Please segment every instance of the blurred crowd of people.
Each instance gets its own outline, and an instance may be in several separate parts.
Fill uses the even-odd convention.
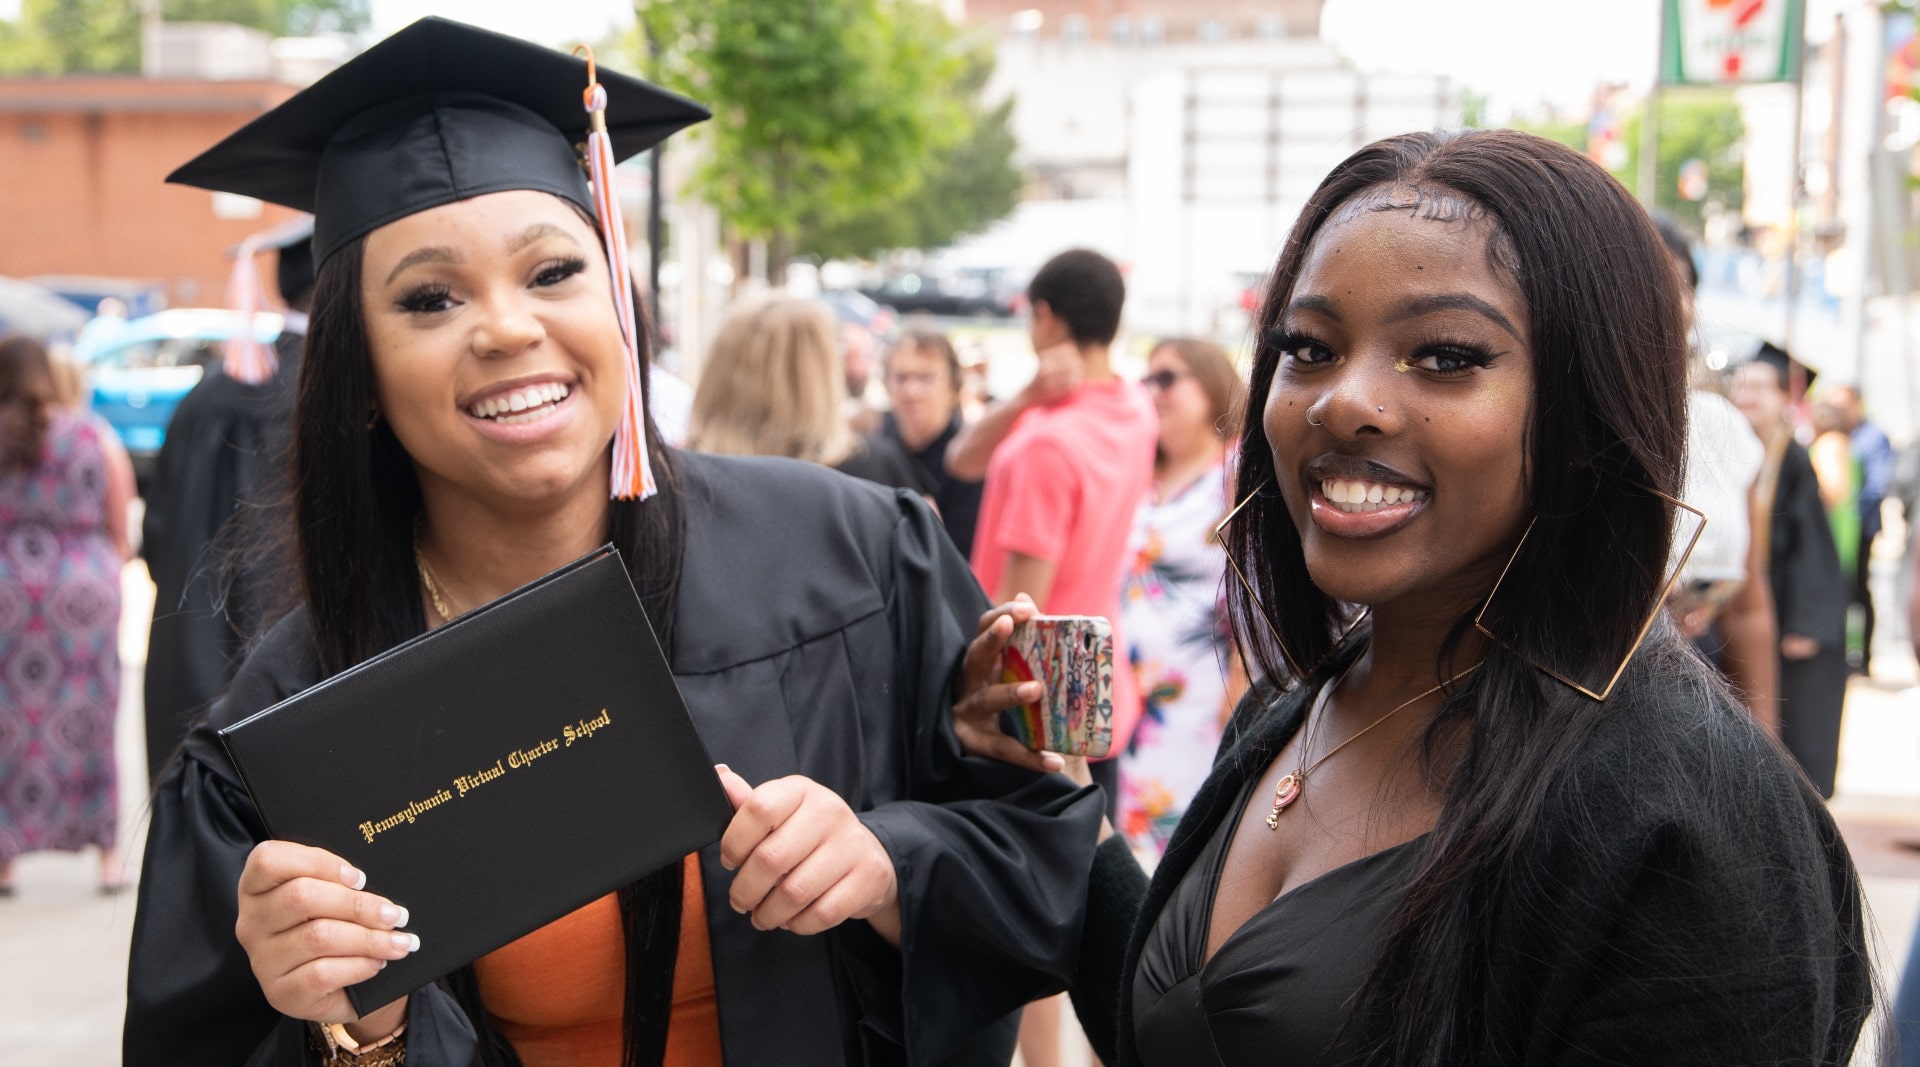
[[[157,1061],[205,1037],[178,1021],[216,991],[232,1003],[209,1014],[226,1051],[353,1062],[357,1042],[420,1050],[570,1040],[487,1009],[537,991],[572,950],[549,926],[529,936],[541,966],[516,971],[499,958],[360,1018],[343,1011],[345,980],[290,980],[320,959],[387,960],[325,939],[406,925],[327,857],[266,841],[208,735],[210,724],[432,628],[571,558],[564,549],[617,539],[667,648],[717,649],[684,672],[696,714],[791,699],[796,741],[772,757],[742,741],[721,778],[740,811],[775,794],[846,881],[874,889],[854,907],[780,909],[770,876],[753,899],[698,854],[607,899],[584,940],[603,948],[661,914],[697,933],[699,987],[641,948],[609,966],[599,1036],[685,1064],[715,1063],[746,960],[830,978],[844,1018],[813,1018],[807,1048],[881,1050],[859,1062],[933,1062],[1010,1019],[1005,1009],[1066,987],[1096,1049],[1120,1062],[1174,1062],[1198,1040],[1235,1063],[1269,1050],[1371,1049],[1375,1062],[1474,1062],[1531,1041],[1586,1041],[1616,1062],[1684,1037],[1703,1052],[1842,1062],[1867,1010],[1859,882],[1819,799],[1833,796],[1848,676],[1873,670],[1873,568],[1889,501],[1920,532],[1920,450],[1902,459],[1857,389],[1768,344],[1724,374],[1681,365],[1692,249],[1583,157],[1524,134],[1409,135],[1366,148],[1327,179],[1280,260],[1250,360],[1200,337],[1126,338],[1123,266],[1088,248],[1054,255],[1026,287],[1032,378],[995,398],[937,320],[870,337],[818,301],[779,293],[737,301],[686,381],[648,365],[644,412],[613,415],[612,368],[652,358],[644,330],[619,330],[570,147],[548,119],[478,93],[416,105],[542,155],[552,173],[506,172],[389,213],[292,194],[323,226],[277,249],[288,327],[271,351],[237,340],[180,405],[147,491],[142,550],[157,591],[144,686],[149,779],[160,784],[132,967],[128,1046]],[[134,475],[125,454],[38,343],[0,339],[0,896],[22,852],[98,847],[102,891],[117,892],[118,594]],[[1112,753],[1059,779],[979,759],[965,708],[997,716],[1017,688],[996,669],[1003,619],[1037,614],[1108,619],[1115,643]],[[444,263],[471,290],[509,293],[477,312],[487,360],[514,360],[554,335],[586,372],[548,375],[506,415],[553,418],[565,477],[531,467],[486,403],[441,404],[432,359],[462,374],[479,342],[443,343],[459,286],[401,283]],[[1067,994],[1027,1005],[1018,1041],[1027,1067],[1057,1064]],[[662,496],[605,492],[610,445],[636,445]],[[1012,991],[956,1007],[941,968],[970,979],[1016,969]],[[875,937],[767,949],[770,928],[814,936],[857,920]],[[691,1005],[700,1033],[628,1025],[634,1013]],[[1251,1006],[1215,1011],[1198,990],[1223,967]],[[246,192],[244,173],[222,144],[203,183]],[[1610,283],[1568,266],[1599,231]],[[314,267],[341,252],[392,268],[361,277]],[[1323,955],[1307,943],[1323,929],[1379,948]],[[407,151],[351,138],[371,174]],[[1551,185],[1578,233],[1527,207]],[[460,254],[401,255],[401,239],[455,241]],[[460,596],[421,600],[431,558]],[[1258,914],[1284,900],[1301,922],[1261,926]],[[448,424],[498,435],[463,451]],[[1630,827],[1620,838],[1596,830],[1600,806]],[[1417,546],[1389,540],[1419,520],[1431,524]],[[530,529],[546,555],[501,548]],[[1697,777],[1688,758],[1735,769]]]

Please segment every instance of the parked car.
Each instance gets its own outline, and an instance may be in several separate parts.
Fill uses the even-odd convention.
[[[922,313],[937,315],[1011,317],[1018,313],[1024,297],[1016,286],[1011,285],[1003,271],[973,269],[947,272],[927,270],[904,272],[891,276],[878,286],[860,290],[864,295],[903,314]]]
[[[33,283],[0,276],[0,335],[17,332],[45,340],[65,340],[70,338],[86,323],[87,313],[60,296]]]
[[[170,419],[184,396],[200,381],[205,366],[222,359],[222,342],[236,335],[243,326],[239,313],[226,309],[182,308],[124,321],[94,319],[75,345],[74,357],[89,373],[92,407],[112,426],[133,459],[137,477],[144,486],[164,439]],[[282,330],[282,315],[262,312],[254,317],[253,336],[263,343],[272,343]]]
[[[92,276],[44,275],[28,279],[80,307],[90,314],[97,313],[101,302],[110,298],[120,301],[125,317],[138,318],[159,312],[166,307],[166,289],[161,283]]]
[[[838,321],[844,324],[855,324],[866,328],[874,337],[883,339],[889,337],[896,323],[896,316],[893,309],[883,306],[864,294],[853,290],[827,289],[818,293],[818,299],[833,310]]]

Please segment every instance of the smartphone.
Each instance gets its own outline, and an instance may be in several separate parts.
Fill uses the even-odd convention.
[[[1003,680],[1010,683],[1040,681],[1045,687],[1040,699],[1009,711],[1010,733],[1031,749],[1098,758],[1108,755],[1113,739],[1112,687],[1114,666],[1112,627],[1107,619],[1094,616],[1041,616],[1016,626],[1003,656]]]

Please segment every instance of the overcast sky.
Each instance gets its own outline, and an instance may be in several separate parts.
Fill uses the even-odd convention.
[[[1326,0],[1323,34],[1362,69],[1442,74],[1494,97],[1495,117],[1510,108],[1529,110],[1542,100],[1577,108],[1601,79],[1645,86],[1653,75],[1659,0]],[[426,14],[443,14],[550,45],[562,46],[603,37],[610,28],[632,25],[632,5],[622,0],[371,0],[373,32],[381,37]],[[1836,11],[1861,5],[1863,0],[1810,0],[1808,37],[1817,41],[1827,38]],[[16,17],[22,0],[0,0],[0,18]]]
[[[1660,0],[1327,0],[1323,17],[1323,35],[1364,70],[1439,73],[1493,96],[1496,118],[1507,108],[1530,110],[1542,100],[1573,108],[1585,102],[1598,80],[1624,82],[1637,87],[1649,84],[1654,71]],[[427,13],[441,13],[554,45],[598,38],[610,27],[631,25],[631,4],[622,0],[465,0],[456,4],[431,0],[371,0],[375,32],[386,34]],[[1861,0],[1810,0],[1809,38],[1825,40],[1835,12]]]

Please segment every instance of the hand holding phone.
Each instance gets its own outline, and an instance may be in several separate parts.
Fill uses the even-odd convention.
[[[1109,754],[1113,735],[1112,689],[1114,654],[1111,625],[1106,619],[1093,616],[1040,616],[1016,625],[1002,657],[1004,683],[1038,682],[1045,688],[1039,698],[1012,710],[1012,734],[1029,749],[1100,758]]]

